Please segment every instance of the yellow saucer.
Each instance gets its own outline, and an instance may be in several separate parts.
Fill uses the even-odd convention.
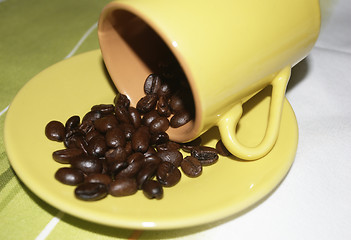
[[[110,196],[100,201],[94,202],[86,202],[76,199],[73,193],[74,187],[63,185],[54,179],[54,174],[58,168],[64,166],[53,160],[51,156],[53,151],[63,148],[63,144],[50,141],[45,137],[44,130],[47,123],[52,120],[59,120],[64,122],[71,116],[76,114],[83,116],[93,104],[112,103],[116,92],[105,70],[99,49],[65,60],[50,67],[37,75],[22,88],[14,99],[6,116],[4,133],[6,150],[12,167],[23,182],[38,196],[55,207],[69,214],[91,221],[112,226],[139,229],[168,229],[194,226],[219,220],[233,215],[247,208],[260,200],[272,191],[284,178],[293,162],[297,148],[298,132],[296,119],[293,111],[287,100],[285,102],[280,132],[276,145],[268,155],[256,161],[241,161],[237,159],[221,157],[215,165],[204,167],[203,173],[200,177],[192,179],[187,177],[183,174],[180,183],[173,187],[164,189],[164,198],[160,200],[148,200],[141,191],[132,196],[118,198]],[[244,115],[239,125],[238,132],[238,137],[244,144],[253,145],[257,144],[263,136],[267,120],[270,97],[270,89],[265,89],[244,105]],[[202,136],[205,144],[213,147],[219,138],[218,131],[214,128]]]

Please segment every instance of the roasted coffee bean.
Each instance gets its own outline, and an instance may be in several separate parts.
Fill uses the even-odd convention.
[[[106,144],[105,138],[98,136],[97,136],[93,138],[88,142],[87,150],[88,154],[99,157],[104,156],[106,151],[108,150],[108,148]]]
[[[183,111],[185,109],[184,96],[182,96],[178,93],[176,94],[175,94],[170,97],[169,106],[171,109],[173,113],[177,113]]]
[[[93,123],[92,121],[84,121],[86,122],[82,122],[79,126],[78,129],[81,133],[85,134],[92,130],[94,128]]]
[[[164,162],[168,162],[172,163],[175,167],[178,167],[182,161],[183,160],[183,156],[182,153],[177,150],[169,150],[167,151],[162,151],[157,153],[156,156],[158,156]]]
[[[158,98],[156,94],[151,94],[143,97],[138,101],[136,107],[141,114],[146,113],[152,111],[150,110],[154,110],[157,102]]]
[[[173,165],[172,163],[168,162],[162,162],[158,167],[156,174],[157,179],[163,186],[167,187],[171,187],[175,185],[180,181],[181,177],[181,173],[178,168]]]
[[[105,156],[107,160],[108,163],[115,162],[121,162],[126,161],[127,157],[128,156],[126,151],[124,147],[120,146],[119,146],[114,149],[113,148],[106,151]]]
[[[150,155],[144,158],[144,165],[152,164],[159,165],[162,161],[162,159],[155,154],[151,154],[153,155]]]
[[[54,141],[62,142],[64,140],[65,134],[65,129],[64,124],[58,121],[54,120],[48,123],[45,128],[45,134],[48,139]]]
[[[110,183],[109,188],[109,193],[113,196],[117,197],[126,196],[132,195],[136,193],[138,189],[137,187],[137,183],[135,179],[136,178],[117,178],[116,180]]]
[[[135,129],[133,125],[128,123],[121,123],[119,126],[120,129],[123,130],[123,131],[125,135],[126,140],[131,140],[132,137],[135,131]]]
[[[160,88],[162,83],[161,79],[158,75],[154,74],[150,74],[146,79],[144,83],[144,93],[148,95],[151,94],[156,94]]]
[[[102,113],[99,111],[91,111],[87,113],[86,113],[83,118],[82,120],[82,124],[85,123],[93,122],[102,117]]]
[[[91,111],[98,111],[102,113],[104,115],[112,114],[114,111],[114,105],[110,104],[100,104],[98,105],[94,105],[91,109]]]
[[[98,131],[94,129],[91,129],[90,131],[86,133],[85,138],[86,142],[89,142],[92,138],[97,137],[103,137],[103,135]]]
[[[140,127],[141,123],[141,115],[137,109],[133,107],[129,107],[129,115],[130,121],[134,127],[136,129]]]
[[[116,148],[119,146],[120,146],[124,147],[126,143],[126,139],[124,131],[117,127],[112,129],[111,129],[106,132],[105,138],[107,146],[111,148]]]
[[[201,137],[199,137],[189,142],[183,143],[181,145],[182,150],[186,152],[191,153],[192,148],[196,146],[200,146],[202,141]]]
[[[172,113],[170,108],[168,104],[168,102],[165,96],[160,96],[156,105],[156,109],[158,113],[160,116],[169,117]]]
[[[87,155],[78,158],[71,161],[71,166],[74,168],[80,169],[82,171],[87,174],[94,173],[101,173],[102,171],[102,161],[96,157]]]
[[[117,178],[120,177],[134,177],[139,171],[142,167],[144,163],[144,158],[145,158],[143,154],[139,152],[136,152],[128,157],[127,162],[128,166],[120,171],[116,176]]]
[[[143,185],[143,192],[146,197],[150,199],[154,199],[152,198],[158,199],[162,199],[163,197],[163,190],[162,185],[158,182],[154,180],[147,180]]]
[[[115,110],[115,116],[117,120],[121,123],[130,123],[130,118],[128,110],[129,109],[121,105],[116,105]]]
[[[77,185],[83,182],[84,180],[84,176],[83,172],[78,169],[68,168],[69,167],[64,167],[58,169],[55,174],[55,178],[62,183],[66,184],[67,185],[73,185],[71,186]]]
[[[76,148],[69,149],[65,148],[67,149],[56,150],[58,151],[53,152],[52,156],[54,160],[60,163],[67,164],[65,163],[70,163],[72,160],[77,158],[83,155],[84,153],[84,151],[80,149]]]
[[[158,164],[152,163],[148,163],[150,164],[146,164],[138,173],[136,177],[137,185],[138,185],[138,189],[141,189],[145,181],[149,180],[150,179],[155,176],[156,171],[158,167]]]
[[[232,155],[227,149],[224,145],[222,141],[223,140],[219,140],[216,144],[216,149],[218,153],[219,154],[223,156],[229,157],[227,156],[232,156]]]
[[[82,149],[85,153],[87,148],[87,143],[85,140],[83,135],[80,132],[76,132],[71,135],[67,134],[64,141],[64,145],[68,148],[77,148]]]
[[[193,119],[188,111],[182,111],[173,115],[170,121],[170,126],[174,128],[176,128],[180,127],[184,125]]]
[[[198,147],[194,147],[191,151],[191,155],[199,160],[203,166],[206,166],[211,165],[217,162],[218,160],[218,153],[216,149],[211,147],[203,146],[196,146]]]
[[[76,115],[71,117],[66,121],[65,126],[65,131],[68,132],[73,130],[77,128],[78,128],[78,127],[80,123],[80,117]]]
[[[157,132],[159,133],[155,133],[151,135],[150,142],[151,145],[156,145],[165,144],[169,142],[169,135],[165,132]]]
[[[169,122],[167,118],[165,117],[158,117],[151,122],[149,126],[149,131],[152,133],[166,132],[166,131],[169,127]]]
[[[185,175],[186,175],[189,177],[197,177],[201,175],[202,171],[202,165],[199,160],[194,157],[190,156],[186,156],[181,163],[181,168]]]
[[[170,84],[168,83],[163,83],[159,89],[157,93],[158,96],[162,96],[166,97],[170,96],[172,92],[172,88]]]
[[[127,167],[128,167],[128,163],[127,162],[123,162],[115,161],[116,162],[112,162],[108,164],[108,171],[113,177],[119,173],[121,171]]]
[[[129,164],[130,164],[136,161],[143,161],[145,157],[143,153],[139,152],[136,152],[134,153],[129,156],[128,155],[127,162]]]
[[[161,152],[159,151],[177,150],[180,149],[180,145],[177,143],[172,141],[168,141],[168,142],[161,144],[160,144],[156,146],[157,150],[157,151]]]
[[[156,154],[156,151],[154,147],[153,146],[149,146],[148,150],[144,153],[145,158],[146,157],[150,157],[148,156],[152,155]]]
[[[144,115],[142,119],[142,124],[146,126],[149,126],[153,120],[154,120],[159,117],[160,117],[160,116],[156,110],[152,110],[154,111],[151,111],[145,114]]]
[[[114,99],[114,104],[117,106],[122,106],[126,108],[127,109],[128,109],[130,105],[130,101],[126,95],[119,93],[118,93]]]
[[[124,148],[127,154],[127,156],[131,155],[133,153],[132,142],[130,141],[128,141],[125,146],[125,148]]]
[[[149,129],[147,127],[143,126],[142,126],[138,128],[132,137],[131,141],[132,145],[132,149],[137,152],[141,152],[143,153],[147,151],[149,147],[150,137]]]
[[[117,127],[118,126],[118,122],[115,116],[113,115],[109,115],[98,119],[94,121],[94,125],[95,129],[102,133],[105,133],[109,130]]]
[[[84,183],[75,188],[75,195],[78,199],[88,201],[96,201],[102,199],[106,197],[108,193],[107,188],[107,186],[101,183],[93,183],[87,182],[89,183]]]
[[[94,173],[96,174],[91,174],[85,177],[85,178],[84,182],[97,183],[101,183],[107,186],[108,185],[112,182],[112,178],[109,175],[100,173]]]

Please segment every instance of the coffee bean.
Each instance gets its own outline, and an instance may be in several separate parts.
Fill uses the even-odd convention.
[[[128,167],[128,163],[126,162],[122,162],[116,161],[114,162],[110,162],[108,165],[108,171],[113,177],[115,176],[124,169]]]
[[[94,125],[95,129],[102,133],[106,133],[109,130],[117,127],[118,123],[116,117],[113,115],[109,115],[98,119],[94,121]]]
[[[112,129],[111,129],[106,132],[105,138],[107,146],[111,148],[116,148],[119,146],[120,146],[124,147],[126,143],[126,139],[124,131],[117,127]]]
[[[84,176],[83,172],[78,169],[75,169],[67,167],[63,167],[58,169],[55,174],[55,178],[62,183],[68,185],[73,185],[71,186],[77,185],[83,182],[84,180]]]
[[[54,141],[62,142],[64,140],[65,134],[65,129],[64,124],[58,121],[54,120],[48,123],[45,128],[45,134],[48,139]]]
[[[101,112],[99,111],[91,111],[87,113],[86,113],[83,118],[82,120],[82,124],[85,123],[86,123],[86,124],[90,122],[90,123],[95,121],[103,116]]]
[[[168,162],[172,163],[175,167],[178,167],[182,161],[183,160],[183,156],[182,153],[177,150],[170,150],[168,151],[162,151],[157,153],[156,156],[158,156],[164,162]]]
[[[144,158],[144,165],[147,165],[153,163],[151,164],[159,165],[162,161],[162,159],[155,154],[157,153],[150,155]]]
[[[112,178],[109,175],[100,173],[94,173],[96,174],[91,174],[87,176],[86,175],[85,182],[96,183],[101,183],[107,186],[108,185],[112,182]]]
[[[200,146],[202,141],[201,137],[199,137],[191,141],[184,143],[181,144],[181,146],[182,150],[186,152],[191,153],[191,150],[196,146]]]
[[[146,79],[144,83],[144,93],[148,95],[151,94],[156,94],[160,88],[162,83],[162,82],[159,76],[155,74],[150,74]]]
[[[150,110],[154,110],[157,102],[158,98],[156,94],[151,94],[143,97],[138,101],[136,107],[140,113],[146,113],[152,111]]]
[[[156,154],[156,150],[153,148],[155,147],[149,146],[148,150],[144,153],[145,158],[146,157]]]
[[[168,102],[165,96],[160,96],[156,105],[156,109],[158,113],[160,116],[169,117],[172,113],[170,108],[168,104]]]
[[[144,115],[142,119],[142,124],[146,126],[149,126],[153,120],[154,120],[159,117],[160,117],[160,116],[156,110],[152,110],[154,111],[151,111],[145,114]]]
[[[108,190],[111,195],[116,197],[127,196],[132,195],[136,193],[138,189],[137,187],[137,183],[135,179],[136,178],[117,178],[116,180],[110,183],[109,188]]]
[[[165,117],[158,117],[151,122],[149,126],[149,131],[152,133],[166,132],[166,131],[169,127],[169,122],[167,118]]]
[[[184,173],[185,174],[190,177],[197,177],[201,175],[202,171],[202,165],[199,160],[194,157],[190,156],[186,156],[181,163],[181,168]]]
[[[205,166],[212,165],[218,161],[218,155],[217,150],[211,147],[203,146],[197,146],[193,148],[190,155],[198,159],[204,167]]]
[[[164,186],[167,187],[171,187],[175,185],[180,181],[181,177],[181,173],[178,168],[173,165],[172,163],[166,161],[164,162],[163,162],[159,165],[157,170],[156,175],[158,182]]]
[[[141,115],[137,109],[133,107],[129,107],[129,115],[130,121],[134,127],[136,129],[140,127],[141,123]]]
[[[85,141],[87,142],[91,141],[92,138],[97,137],[103,137],[103,135],[98,131],[94,129],[91,129],[90,131],[86,133],[85,137]]]
[[[116,178],[125,177],[131,178],[135,176],[141,169],[144,163],[144,156],[143,154],[138,152],[139,153],[132,154],[127,160],[128,166],[120,171],[116,176]]]
[[[172,141],[168,141],[168,142],[161,144],[157,145],[156,147],[159,152],[162,151],[175,150],[179,150],[180,148],[180,144],[177,143]]]
[[[65,126],[65,131],[68,132],[73,130],[77,128],[78,128],[78,127],[80,123],[80,117],[76,115],[71,117],[66,121]]]
[[[71,161],[71,166],[74,168],[80,169],[82,171],[87,174],[94,173],[101,173],[102,171],[102,162],[97,157],[86,155],[88,156],[83,156],[79,158],[75,159]]]
[[[97,136],[93,138],[88,142],[87,151],[90,155],[91,155],[99,157],[104,156],[108,148],[106,144],[105,138],[98,136]]]
[[[182,96],[178,93],[171,96],[169,103],[169,105],[173,113],[177,113],[183,111],[185,109],[184,96]]]
[[[174,128],[176,128],[180,127],[184,125],[193,119],[188,111],[182,111],[173,115],[170,121],[170,126]]]
[[[128,110],[129,109],[125,107],[120,105],[116,105],[115,108],[115,116],[117,120],[121,123],[130,123],[130,118]]]
[[[75,159],[83,155],[84,154],[83,150],[77,148],[73,148],[71,149],[63,149],[53,152],[52,156],[54,160],[60,163],[65,163],[63,164],[69,163],[74,159]]]
[[[87,182],[89,183],[84,183],[75,188],[75,195],[78,199],[88,201],[96,201],[102,199],[106,197],[108,193],[106,185],[105,185],[101,183],[91,183]]]
[[[146,126],[142,126],[138,128],[132,137],[131,141],[132,143],[132,149],[137,152],[141,152],[143,153],[147,151],[149,147],[150,139],[150,135],[149,130]]]
[[[150,199],[154,199],[152,198],[158,199],[162,199],[163,197],[163,190],[162,185],[158,182],[154,180],[147,180],[143,185],[143,192],[146,197]]]
[[[126,108],[127,109],[128,109],[130,105],[130,101],[126,95],[119,93],[118,93],[114,99],[114,102],[115,106],[122,106]]]
[[[135,131],[135,129],[133,125],[128,123],[121,123],[119,126],[120,129],[123,130],[123,131],[125,135],[126,140],[131,140],[132,137]]]
[[[118,147],[110,149],[107,152],[106,150],[105,156],[107,160],[108,163],[115,162],[122,162],[126,161],[127,157],[128,156],[126,151],[124,147],[120,146],[118,146]]]
[[[162,96],[166,97],[170,96],[172,92],[172,88],[170,84],[168,83],[163,83],[159,89],[157,93],[158,96]]]
[[[151,135],[150,142],[151,145],[156,145],[165,144],[169,142],[169,135],[165,132],[157,132],[159,133],[155,133]]]
[[[224,145],[222,141],[223,140],[219,140],[216,144],[216,149],[217,151],[220,155],[228,157],[228,156],[232,156],[232,155],[227,149]]]
[[[91,111],[98,111],[102,113],[104,115],[112,114],[114,110],[114,105],[110,104],[100,104],[98,105],[94,105],[91,109]]]
[[[141,189],[145,181],[149,180],[150,179],[155,175],[158,165],[159,164],[152,163],[148,163],[150,164],[146,164],[139,172],[136,177],[137,185],[138,185],[138,189]]]

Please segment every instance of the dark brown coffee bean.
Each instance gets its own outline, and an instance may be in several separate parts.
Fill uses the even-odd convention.
[[[92,138],[97,137],[103,137],[103,135],[98,131],[94,129],[90,130],[90,131],[86,133],[85,138],[86,142],[89,142]]]
[[[78,128],[78,127],[80,123],[80,117],[76,115],[71,117],[66,121],[65,126],[66,133],[67,132],[71,131],[73,130],[77,128]]]
[[[94,128],[93,123],[92,121],[84,121],[86,122],[82,122],[79,126],[78,129],[81,133],[85,134],[92,130]]]
[[[161,184],[166,187],[171,187],[175,185],[180,181],[181,177],[181,173],[178,168],[173,165],[172,163],[168,162],[162,162],[158,167],[156,174],[157,179],[160,183]]]
[[[104,115],[112,114],[114,111],[114,105],[110,104],[100,104],[98,105],[94,105],[91,109],[91,111],[98,111],[102,113]]]
[[[178,167],[182,161],[183,160],[183,156],[182,153],[177,150],[170,150],[168,151],[162,151],[157,153],[156,156],[158,156],[164,162],[168,162],[172,163],[175,167]]]
[[[119,93],[118,93],[114,99],[114,104],[117,106],[122,106],[126,108],[127,109],[128,109],[130,105],[130,101],[126,95]]]
[[[138,189],[137,186],[137,184],[135,178],[119,178],[114,181],[110,183],[109,188],[109,192],[112,196],[119,197],[132,195],[136,193]]]
[[[162,199],[163,197],[163,190],[162,185],[158,182],[154,180],[147,180],[143,185],[143,192],[146,197],[150,199]]]
[[[165,117],[159,117],[155,119],[150,123],[149,128],[150,133],[153,133],[166,132],[166,131],[169,127],[169,122],[167,118]]]
[[[99,157],[104,156],[106,151],[108,150],[108,148],[106,144],[105,138],[98,136],[93,138],[88,142],[87,150],[88,154]]]
[[[79,148],[86,152],[87,146],[87,144],[82,133],[78,132],[76,132],[71,135],[67,134],[65,138],[64,143],[65,147],[70,148]]]
[[[183,96],[182,96],[178,93],[176,94],[175,94],[170,97],[169,106],[170,107],[172,112],[174,113],[178,113],[184,110],[185,109],[185,105],[184,101]]]
[[[114,149],[108,149],[110,150],[106,151],[105,156],[107,160],[108,163],[115,162],[121,162],[126,161],[127,157],[128,156],[126,151],[124,147],[120,146],[118,146],[118,147]]]
[[[127,162],[123,162],[115,161],[116,162],[112,162],[108,164],[108,171],[113,177],[128,166],[128,163]]]
[[[145,181],[149,180],[150,179],[155,176],[156,171],[158,167],[158,164],[150,163],[148,164],[146,164],[138,173],[136,177],[137,185],[138,185],[138,189],[141,189]]]
[[[184,125],[193,119],[188,111],[182,111],[180,112],[179,112],[174,115],[173,116],[170,121],[170,126],[174,128],[176,128],[180,127]]]
[[[71,148],[73,149],[63,149],[53,152],[52,156],[54,160],[60,163],[67,164],[65,163],[70,163],[72,160],[77,158],[83,155],[84,153],[84,151],[80,149],[76,148]]]
[[[121,123],[130,123],[128,108],[125,107],[121,105],[116,105],[115,108],[115,116],[117,120]]]
[[[144,165],[152,164],[159,165],[162,161],[162,159],[155,154],[151,154],[153,155],[150,155],[146,157],[145,157],[144,161]]]
[[[144,113],[151,112],[149,111],[154,110],[157,102],[158,98],[156,94],[151,94],[143,97],[138,101],[136,107],[139,112],[143,114]]]
[[[140,127],[141,123],[141,116],[139,112],[136,108],[132,107],[129,107],[129,115],[130,121],[134,127],[136,129]]]
[[[128,156],[132,154],[133,153],[132,142],[130,141],[129,140],[126,144],[124,149],[127,155]]]
[[[143,154],[139,152],[133,154],[128,157],[127,162],[128,166],[120,171],[116,176],[116,178],[123,177],[133,177],[139,172],[142,167],[144,163],[144,158],[145,158]]]
[[[125,135],[126,140],[131,140],[132,137],[135,131],[135,129],[133,125],[131,124],[125,123],[121,123],[119,126],[120,129],[123,130],[123,131]]]
[[[163,83],[159,89],[157,93],[158,96],[162,96],[166,97],[170,96],[172,92],[172,88],[170,84],[168,83]]]
[[[111,148],[116,148],[119,146],[124,147],[126,143],[126,139],[124,131],[117,127],[112,129],[111,129],[106,132],[105,138],[107,146]]]
[[[150,74],[146,79],[144,83],[144,93],[148,95],[151,94],[156,94],[160,88],[162,83],[161,79],[158,75],[154,74]]]
[[[90,201],[96,201],[102,199],[106,197],[108,193],[107,188],[107,186],[101,183],[91,183],[87,182],[89,183],[84,183],[80,185],[77,187],[76,188],[74,192],[76,197],[81,200]]]
[[[149,147],[150,137],[149,129],[145,126],[142,126],[138,128],[132,137],[131,144],[132,142],[132,149],[137,152],[141,152],[143,153],[147,151]]]
[[[64,140],[65,134],[65,129],[64,124],[58,121],[54,120],[48,123],[45,128],[45,134],[48,139],[54,141],[62,142]]]
[[[151,155],[157,154],[156,153],[156,151],[154,147],[150,146],[149,146],[148,150],[144,153],[144,156],[147,157]]]
[[[109,115],[98,119],[94,121],[94,125],[95,129],[102,133],[105,133],[109,130],[117,127],[118,126],[118,122],[115,116],[113,115]]]
[[[68,185],[73,185],[71,186],[77,185],[83,182],[84,180],[84,176],[83,172],[78,169],[68,168],[69,167],[64,167],[58,169],[55,174],[55,178],[62,183]]]
[[[211,147],[203,146],[196,146],[198,147],[194,147],[191,152],[191,156],[192,156],[198,159],[204,167],[205,166],[212,165],[218,161],[218,155],[217,150]]]
[[[101,112],[97,111],[89,111],[91,112],[86,113],[83,118],[82,120],[82,124],[85,123],[93,122],[102,117],[103,116]]]
[[[232,155],[227,149],[224,145],[222,141],[223,140],[219,140],[216,144],[216,149],[217,151],[220,155],[228,157],[228,156],[232,156]]]
[[[100,173],[94,173],[96,174],[91,174],[87,176],[86,177],[84,181],[86,182],[95,183],[101,183],[107,186],[108,185],[112,182],[112,178],[109,175]]]
[[[165,132],[157,132],[159,133],[155,133],[151,135],[150,142],[151,145],[156,145],[165,144],[169,142],[169,135]]]
[[[186,156],[181,163],[181,168],[185,175],[186,175],[189,177],[197,177],[201,175],[202,171],[202,166],[199,160],[194,157],[190,156]]]
[[[79,158],[75,159],[71,161],[71,166],[74,168],[80,169],[82,171],[87,174],[94,173],[101,173],[102,171],[102,162],[101,160],[97,158],[92,156],[87,155]]]
[[[160,116],[169,117],[172,113],[170,108],[168,104],[168,100],[164,96],[160,96],[158,101],[156,105],[156,109],[158,113]]]
[[[145,114],[144,115],[142,119],[142,121],[143,125],[148,126],[150,125],[152,121],[159,117],[160,117],[160,116],[156,110],[152,110],[154,111],[151,111]]]
[[[182,150],[186,152],[191,153],[192,148],[196,146],[200,146],[202,141],[201,137],[199,137],[189,142],[183,143],[181,145]]]

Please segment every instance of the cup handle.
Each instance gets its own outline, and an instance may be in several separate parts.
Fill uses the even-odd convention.
[[[269,153],[275,144],[278,136],[280,125],[281,115],[285,98],[286,87],[291,73],[291,67],[289,66],[281,70],[275,77],[271,83],[272,87],[272,94],[270,106],[269,118],[264,138],[257,146],[251,147],[242,145],[238,140],[236,134],[236,127],[243,113],[242,104],[242,101],[237,104],[229,111],[222,116],[218,123],[219,130],[223,143],[230,152],[235,156],[245,160],[254,160],[262,157]]]

